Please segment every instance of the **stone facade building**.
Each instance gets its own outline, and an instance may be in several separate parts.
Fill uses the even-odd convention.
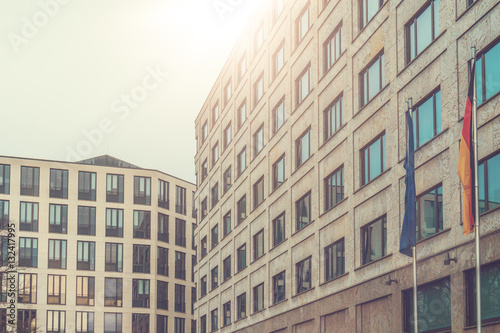
[[[406,101],[412,98],[415,123],[415,165],[418,214],[418,247],[419,322],[421,331],[475,331],[474,277],[470,270],[475,267],[473,235],[463,236],[461,221],[461,185],[457,174],[459,146],[469,79],[470,47],[475,46],[478,54],[477,71],[480,176],[481,256],[483,271],[483,333],[500,331],[500,209],[500,185],[498,176],[500,154],[500,6],[497,0],[408,0],[275,0],[255,17],[236,44],[195,121],[197,144],[196,163],[198,223],[194,234],[198,261],[195,267],[197,332],[410,332],[412,328],[412,260],[399,253],[399,241],[404,212],[405,172],[403,165],[407,146]]]

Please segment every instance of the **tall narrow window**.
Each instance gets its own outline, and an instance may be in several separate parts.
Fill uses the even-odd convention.
[[[254,148],[254,157],[263,149],[264,145],[264,125],[262,124],[259,128],[254,134],[253,138]]]
[[[330,245],[325,248],[325,281],[331,280],[345,273],[345,263],[344,242],[343,238]]]
[[[176,213],[186,215],[186,189],[182,187],[178,186],[176,186]]]
[[[76,279],[76,305],[86,305],[93,306],[95,302],[95,277],[77,276]]]
[[[440,91],[436,91],[431,96],[415,107],[413,109],[413,127],[416,138],[415,142],[415,149],[429,141],[435,136],[441,132],[441,96]]]
[[[48,282],[47,293],[47,304],[55,304],[66,305],[66,276],[62,275],[54,275],[48,274],[47,277]]]
[[[387,222],[386,215],[374,221],[369,223],[361,228],[362,252],[362,261],[364,265],[370,262],[381,258],[387,254]]]
[[[150,273],[150,246],[148,245],[137,244],[133,244],[133,273]]]
[[[211,290],[213,290],[217,288],[219,283],[218,282],[218,266],[215,266],[211,271]]]
[[[303,100],[307,97],[311,90],[311,77],[310,64],[308,64],[307,68],[301,73],[296,81],[296,87],[297,105],[301,104]]]
[[[37,268],[38,248],[38,238],[33,238],[19,237],[19,267],[30,267]]]
[[[106,236],[115,237],[123,237],[123,209],[106,208]]]
[[[276,133],[283,125],[285,121],[285,101],[284,96],[273,110],[273,133]]]
[[[212,249],[217,245],[219,241],[218,234],[218,224],[217,224],[212,228],[211,233],[211,247]]]
[[[96,172],[89,172],[79,171],[78,186],[78,200],[85,200],[96,201]]]
[[[21,166],[21,186],[20,193],[21,195],[38,196],[39,194],[39,168],[35,167]]]
[[[149,308],[150,290],[150,279],[132,279],[132,307]]]
[[[285,300],[285,271],[282,272],[277,274],[278,275],[273,276],[273,304],[275,304]]]
[[[246,317],[246,293],[243,293],[237,297],[237,316],[238,320]]]
[[[96,229],[96,207],[90,207],[78,206],[78,235],[95,235]]]
[[[246,195],[244,195],[237,203],[237,204],[238,224],[242,222],[246,217]]]
[[[48,258],[48,268],[53,268],[66,269],[66,262],[67,244],[67,240],[59,240],[49,239]]]
[[[208,123],[206,120],[202,127],[202,144],[204,143],[207,138],[208,134]]]
[[[223,190],[225,194],[228,191],[232,184],[231,173],[231,166],[229,166],[226,170],[223,175]]]
[[[280,72],[284,65],[285,60],[284,53],[284,40],[280,45],[276,51],[273,56],[273,76],[276,77]]]
[[[299,168],[310,156],[311,151],[310,142],[310,133],[311,129],[309,128],[297,139],[295,144],[296,148],[296,167]]]
[[[264,283],[262,283],[257,286],[253,288],[253,294],[254,298],[253,299],[254,309],[254,313],[261,311],[264,309]]]
[[[123,272],[123,244],[119,243],[105,243],[105,271],[119,272]]]
[[[229,326],[231,323],[231,301],[226,302],[228,303],[223,304],[223,326]]]
[[[175,311],[178,312],[185,312],[185,286],[183,285],[175,284]]]
[[[59,198],[68,199],[68,170],[50,169],[50,189],[49,196],[52,198]],[[1,185],[1,179],[0,182]]]
[[[479,211],[481,214],[496,208],[500,206],[500,180],[497,174],[500,169],[500,154],[496,152],[496,154],[481,162],[478,167],[479,204]]]
[[[201,168],[202,168],[201,172],[202,176],[202,182],[207,178],[208,174],[208,161],[206,158],[202,164]],[[177,207],[176,208],[177,210]]]
[[[228,257],[224,259],[223,264],[223,281],[224,281],[228,280],[231,276],[232,275],[231,266],[231,255],[228,256]]]
[[[230,78],[229,80],[225,87],[224,92],[224,99],[226,105],[229,101],[232,95],[232,83]]]
[[[246,72],[246,55],[244,54],[238,63],[238,83],[241,82],[242,79]]]
[[[200,281],[201,287],[201,291],[200,289],[201,295],[201,297],[205,296],[207,292],[207,277],[206,275],[202,277]]]
[[[157,333],[168,333],[168,316],[162,315],[157,315]]]
[[[132,316],[132,332],[137,333],[148,333],[150,332],[149,325],[149,314],[143,314],[133,313]]]
[[[285,180],[285,156],[284,154],[273,164],[272,168],[273,172],[273,189],[275,189],[279,187]]]
[[[238,248],[237,251],[237,270],[240,271],[244,268],[246,267],[246,244],[244,244]]]
[[[324,59],[324,72],[328,71],[339,58],[343,51],[342,48],[342,21],[336,28],[335,28],[326,41],[323,45]]]
[[[344,167],[343,165],[337,169],[324,179],[325,193],[325,211],[327,211],[335,206],[344,199]]]
[[[384,52],[374,58],[370,63],[360,74],[360,93],[361,101],[360,106],[362,107],[368,103],[385,85],[384,64]]]
[[[122,307],[123,297],[123,278],[111,278],[105,277],[105,290],[104,288],[105,301],[104,306]],[[105,323],[106,321],[106,314],[105,316]]]
[[[259,50],[263,44],[264,40],[264,31],[263,24],[261,24],[255,33],[254,38],[254,54],[256,54]]]
[[[224,149],[226,149],[231,141],[232,139],[231,123],[229,123],[224,130],[223,137],[223,143]]]
[[[122,313],[104,313],[104,332],[109,333],[121,333],[122,331]]]
[[[212,148],[212,167],[215,166],[215,165],[219,159],[219,145],[217,141],[216,143]]]
[[[303,10],[296,21],[296,24],[297,44],[301,42],[310,28],[310,4],[308,3],[306,7]]]
[[[134,204],[138,204],[149,205],[151,204],[151,179],[150,177],[146,177],[134,176]]]
[[[218,309],[215,309],[211,311],[211,331],[214,332],[218,330]]]
[[[217,204],[219,200],[219,193],[218,186],[218,182],[212,187],[211,192],[211,208],[213,209]]]
[[[175,218],[176,227],[175,231],[176,235],[176,239],[175,244],[179,246],[185,247],[186,245],[186,221],[184,220],[179,219]]]
[[[94,312],[78,311],[76,311],[76,333],[93,333],[94,331]]]
[[[95,271],[95,242],[83,241],[77,241],[77,270],[86,270]]]
[[[500,318],[500,305],[497,300],[500,299],[500,267],[499,262],[482,266],[481,267],[480,281],[481,283],[481,315],[482,323],[497,322]],[[474,268],[470,270],[466,271],[466,300],[467,304],[466,308],[467,312],[467,326],[477,325],[476,273]]]
[[[0,193],[3,194],[10,194],[10,165],[0,164]]]
[[[420,11],[417,15],[406,24],[406,40],[407,46],[406,55],[407,63],[411,62],[414,58],[424,50],[439,34],[439,0],[431,0],[424,9]]]
[[[168,276],[168,271],[169,273],[168,266],[168,249],[166,248],[161,247],[157,247],[157,273],[164,276]]]
[[[264,94],[264,77],[262,73],[258,78],[256,82],[254,84],[254,103],[255,105],[260,101]]]
[[[215,105],[212,109],[212,127],[218,119],[219,117],[219,105],[217,101]]]
[[[38,222],[39,204],[30,202],[20,202],[20,215],[19,222],[20,224],[19,229],[22,231],[31,231],[38,232]]]
[[[385,149],[386,146],[385,141],[385,131],[376,138],[364,148],[360,150],[361,168],[362,169],[361,176],[361,186],[369,182],[386,170],[386,166]]]
[[[253,186],[253,191],[254,197],[253,195],[254,203],[254,209],[258,207],[264,200],[264,176],[262,176]]]
[[[311,192],[308,192],[308,193],[298,200],[295,205],[296,211],[296,231],[297,231],[303,228],[312,221],[311,214]]]
[[[230,211],[224,215],[223,220],[224,227],[223,228],[223,238],[231,232],[231,211]]]
[[[361,29],[365,27],[368,22],[372,19],[382,5],[383,4],[383,0],[359,0],[359,4],[361,9],[360,12],[361,16],[360,21],[360,25]]]
[[[36,321],[36,315],[37,311],[35,310],[28,310],[20,309],[18,311],[17,324],[17,328],[18,332],[23,332],[36,333],[37,322]]]
[[[237,169],[238,173],[237,176],[240,176],[246,168],[246,147],[244,147],[240,152],[237,157]]]
[[[49,232],[54,233],[60,233],[67,234],[67,205],[53,204],[49,204]]]
[[[479,105],[496,95],[500,90],[498,83],[500,79],[500,68],[498,65],[498,60],[500,57],[500,42],[496,42],[496,44],[487,47],[481,54],[477,56],[476,69],[476,78],[477,100],[477,105]]]
[[[150,221],[150,212],[148,211],[144,211],[134,210],[133,231],[133,237],[136,238],[150,239],[150,232],[151,228]]]
[[[157,284],[157,308],[159,309],[168,310],[168,282],[160,281],[158,279]]]
[[[186,278],[186,270],[185,257],[185,253],[176,251],[175,254],[175,278],[185,280]]]
[[[324,140],[325,142],[337,132],[343,125],[343,96],[342,94],[336,98],[327,108],[324,112]]]
[[[169,219],[168,215],[158,213],[158,240],[168,243],[169,241]]]
[[[201,204],[201,220],[202,220],[208,215],[207,198],[206,196],[202,201]]]
[[[201,243],[201,256],[202,258],[207,255],[207,236],[206,236],[202,238]]]
[[[106,193],[106,201],[111,202],[124,203],[124,175],[111,174],[107,174]]]
[[[18,288],[17,299],[18,303],[22,303],[35,304],[37,303],[37,274],[31,273],[18,273]],[[2,293],[2,302],[6,302],[6,292]],[[7,278],[7,273],[3,273],[4,278]]]
[[[283,213],[273,220],[273,247],[277,246],[279,244],[284,241],[285,235],[285,214],[283,211]]]
[[[441,183],[439,185],[421,194],[417,198],[417,234],[418,240],[424,239],[443,230],[443,189]]]
[[[6,230],[8,229],[9,219],[9,201],[7,200],[0,200],[0,230]]]
[[[47,333],[63,333],[65,332],[66,316],[65,317],[66,312],[64,311],[52,310],[47,310]]]
[[[240,106],[237,111],[238,129],[240,129],[246,119],[246,101],[244,101]]]
[[[167,209],[169,209],[169,182],[159,179],[158,182],[158,206]]]
[[[254,260],[256,260],[264,255],[264,229],[263,229],[253,236],[253,243],[254,249],[253,247],[254,253]]]
[[[311,279],[312,270],[311,267],[311,257],[310,257],[296,264],[296,280],[297,286],[296,293],[299,294],[312,288]]]

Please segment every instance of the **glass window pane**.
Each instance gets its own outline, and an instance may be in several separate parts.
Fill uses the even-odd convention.
[[[497,44],[484,55],[486,69],[485,71],[486,99],[488,99],[500,91],[500,68],[499,64],[500,54],[500,43]]]
[[[431,97],[422,104],[418,109],[419,134],[419,145],[423,144],[430,140],[434,135],[434,127],[433,104],[433,98]]]
[[[500,206],[500,178],[498,175],[500,168],[500,154],[497,155],[489,159],[487,162],[488,176],[487,174],[488,184],[488,210],[490,210]],[[479,184],[484,184],[484,180],[483,183],[479,182]],[[481,189],[481,185],[478,187]]]
[[[432,6],[430,6],[418,17],[417,24],[417,53],[419,53],[432,42],[432,15],[431,10]]]
[[[379,92],[381,88],[380,85],[380,59],[379,59],[369,68],[368,72],[369,82],[368,81],[369,87],[369,93],[368,100],[371,100],[375,95],[375,94]]]
[[[373,179],[374,178],[382,172],[381,167],[381,146],[380,139],[379,139],[371,145],[369,149],[370,151],[370,176],[369,180]]]
[[[482,72],[482,59],[478,59],[476,63],[476,92],[477,96],[476,97],[477,101],[477,105],[478,105],[482,104],[484,100],[483,99]]]

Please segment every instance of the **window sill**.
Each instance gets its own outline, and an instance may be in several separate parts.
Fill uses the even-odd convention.
[[[358,115],[374,101],[380,95],[390,86],[390,82],[388,83],[386,83],[384,87],[383,87],[368,101],[358,110],[358,112],[353,115],[353,118]],[[385,102],[384,104],[386,104]],[[361,101],[360,102],[361,104]]]
[[[366,30],[368,26],[375,18],[381,11],[389,1],[385,1],[382,5],[369,21],[363,26],[362,27],[360,23],[360,30],[354,41],[351,43],[354,43],[357,38]]]
[[[496,211],[500,210],[500,206],[497,207],[492,209],[491,209],[480,214],[480,218]]]
[[[355,194],[360,191],[379,178],[381,178],[384,174],[388,173],[391,169],[392,168],[389,168],[387,169],[378,175],[367,183],[366,183],[357,189],[353,194]]]
[[[458,16],[455,20],[455,22],[457,21],[467,13],[475,4],[479,2],[480,1],[476,1],[473,3],[465,9],[463,13]],[[472,326],[475,327],[477,326]]]
[[[327,281],[325,281],[318,286],[323,286],[328,284],[341,278],[346,276],[350,273],[348,272],[345,273],[343,273],[343,274],[331,279]]]
[[[296,168],[291,175],[292,176],[303,166],[310,160],[311,160],[314,155],[314,153],[312,153],[305,161],[300,164],[301,165],[296,166]]]
[[[446,229],[445,229],[434,234],[418,241],[417,242],[416,244],[419,244],[424,242],[428,240],[439,236],[440,235],[444,234],[450,231],[452,229],[450,228]]]
[[[343,203],[348,199],[348,197],[344,197],[343,199],[333,206],[326,210],[319,216],[320,218],[326,214],[333,210]]]
[[[244,320],[248,318],[247,317],[246,315],[245,317],[237,319],[238,320],[234,321],[235,324]]]
[[[392,253],[390,253],[380,258],[365,264],[354,269],[354,271],[357,271],[362,269],[373,264],[381,261],[392,256]]]
[[[344,123],[343,125],[328,138],[324,140],[323,144],[320,145],[318,150],[320,150],[321,149],[331,141],[332,141],[334,137],[336,137],[339,132],[346,126],[346,123]]]
[[[482,104],[477,105],[477,109],[478,109],[483,106],[487,104],[498,96],[500,95],[500,91],[499,91],[492,96],[481,103]],[[482,126],[477,127],[479,128]]]
[[[324,68],[324,72],[320,80],[324,78],[332,69],[335,65],[339,63],[340,60],[346,52],[345,48],[342,53],[341,53],[337,59],[330,67],[326,68]]]
[[[305,229],[312,224],[315,220],[313,220],[310,222],[305,226],[300,229],[295,231],[296,232],[291,235],[292,237],[299,233],[303,230]]]
[[[271,251],[278,247],[282,244],[286,242],[285,241],[288,239],[286,238],[284,239],[280,242],[273,246],[271,250],[269,251]]]
[[[263,312],[267,309],[265,308],[262,309],[252,313],[251,316],[252,316]]]
[[[272,305],[269,306],[269,308],[271,308],[279,305],[286,302],[287,301],[289,300],[286,298],[282,300],[272,304]]]
[[[245,266],[245,267],[235,273],[234,276],[238,275],[240,273],[245,270],[248,266]]]
[[[485,324],[484,320],[482,320],[481,327],[497,325],[500,324],[500,318],[497,318],[489,322],[486,322]],[[474,324],[469,326],[465,326],[464,329],[464,330],[477,329],[477,323]]]
[[[312,287],[307,290],[301,292],[292,296],[292,299],[305,294],[315,289],[315,287]]]

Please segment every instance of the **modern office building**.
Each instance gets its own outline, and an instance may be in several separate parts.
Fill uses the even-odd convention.
[[[479,143],[479,191],[480,195],[483,332],[500,331],[500,175],[500,3],[496,0],[353,0],[274,0],[253,19],[236,44],[195,121],[197,148],[195,159],[197,178],[195,202],[199,214],[195,236],[198,259],[194,273],[198,291],[194,309],[198,332],[412,332],[412,260],[398,252],[405,204],[404,164],[408,133],[406,117],[408,99],[412,99],[415,136],[415,155],[418,233],[419,332],[476,331],[474,235],[462,236],[462,192],[457,172],[459,147],[470,72],[471,46],[477,48],[477,75]]]
[[[0,331],[5,330],[9,283],[6,271],[9,235],[8,225],[14,225],[17,256],[17,332],[190,332],[193,318],[191,296],[195,285],[192,281],[192,240],[193,218],[192,201],[195,185],[159,171],[144,169],[106,155],[75,163],[0,156],[0,216],[2,220],[0,253],[2,258]]]

